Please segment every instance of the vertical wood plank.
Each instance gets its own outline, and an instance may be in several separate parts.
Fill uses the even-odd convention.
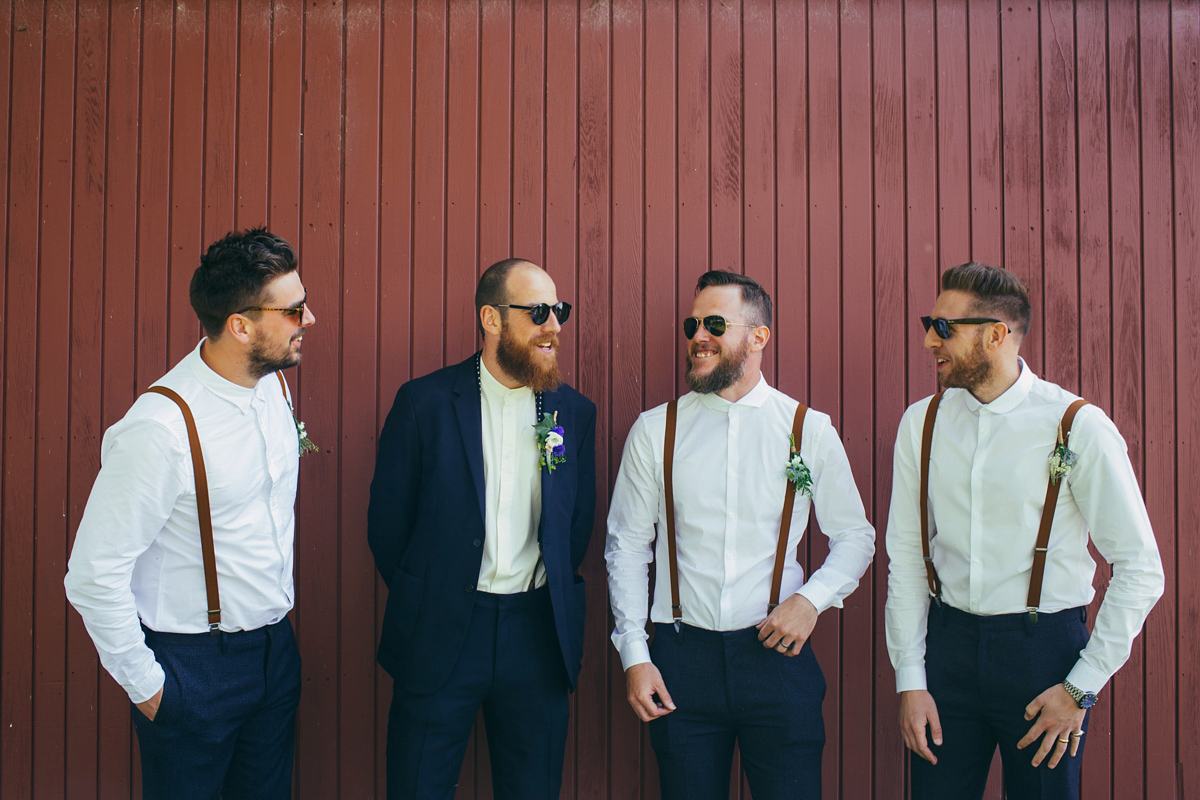
[[[376,332],[378,368],[376,399],[375,430],[378,434],[400,384],[410,376],[411,349],[403,343],[408,339],[411,322],[405,323],[398,313],[411,307],[411,283],[413,268],[414,97],[415,93],[416,12],[413,0],[385,1],[382,10],[382,71],[380,97],[380,140],[382,145],[380,153],[378,310],[390,310],[378,317],[380,324]],[[386,796],[386,729],[393,684],[390,678],[377,664],[375,668],[376,705],[375,718],[375,796]],[[386,587],[377,577],[373,646],[378,641],[386,600]]]
[[[970,59],[967,46],[967,10],[964,2],[938,2],[935,9],[937,82],[938,202],[938,263],[942,269],[970,260],[971,221],[970,204],[970,113],[969,93]]]
[[[1179,538],[1175,561],[1163,565],[1176,576],[1177,608],[1159,610],[1160,615],[1175,610],[1179,624],[1176,644],[1179,654],[1196,654],[1198,648],[1197,635],[1200,631],[1200,589],[1194,580],[1178,580],[1178,576],[1195,575],[1200,568],[1200,549],[1185,542],[1190,532],[1200,531],[1200,501],[1189,487],[1190,477],[1200,471],[1195,444],[1200,440],[1200,419],[1193,400],[1200,392],[1200,352],[1195,309],[1200,308],[1200,266],[1194,254],[1200,251],[1200,120],[1200,96],[1191,89],[1200,83],[1200,4],[1192,0],[1171,4],[1171,44],[1174,237],[1177,290],[1174,307],[1177,354],[1175,393],[1175,421],[1176,451],[1174,491],[1176,506],[1175,532]],[[1200,791],[1200,718],[1194,712],[1200,692],[1196,660],[1186,655],[1179,659],[1179,679],[1174,688],[1174,705],[1166,712],[1176,720],[1177,752],[1175,797],[1183,798]]]
[[[232,143],[235,155],[233,192],[235,205],[232,223],[233,229],[241,230],[266,224],[269,209],[270,127],[271,66],[272,12],[270,5],[263,3],[243,3],[238,10],[237,26],[236,81],[236,123],[232,132],[236,138]]]
[[[340,471],[343,463],[338,403],[323,400],[339,386],[343,315],[341,310],[343,245],[343,174],[327,165],[343,163],[346,68],[343,33],[347,12],[343,0],[332,0],[328,3],[306,5],[303,18],[304,81],[298,252],[306,265],[302,277],[318,322],[306,336],[304,362],[297,375],[290,375],[296,413],[323,449],[301,463],[302,486],[323,487],[314,491],[298,491],[296,509],[298,523],[295,540],[296,599],[295,614],[297,638],[304,664],[303,701],[296,715],[296,781],[313,797],[336,797],[341,766],[330,754],[339,753],[337,717],[341,664],[338,604],[327,599],[340,597],[338,582],[339,558],[337,538],[321,533],[338,530],[338,506],[325,498],[340,488]]]
[[[969,140],[971,163],[971,256],[973,260],[994,265],[1007,266],[1004,244],[1001,121],[1001,96],[1003,80],[1000,55],[1000,5],[998,0],[967,0],[969,71]]]
[[[486,202],[481,194],[482,165],[489,160],[501,159],[505,166],[509,160],[507,113],[489,121],[482,114],[485,98],[481,91],[481,76],[489,70],[503,69],[507,76],[509,65],[496,63],[483,66],[481,60],[482,32],[479,6],[467,3],[453,3],[449,5],[448,54],[448,94],[446,100],[446,228],[463,233],[446,237],[445,328],[446,363],[457,363],[476,349],[478,337],[473,298],[478,275],[489,265],[512,254],[507,251],[507,224],[502,222],[504,242],[487,253],[480,250],[480,234]],[[495,180],[491,186],[493,207],[499,202]],[[501,98],[507,108],[508,92]],[[488,142],[498,139],[503,145]]]
[[[545,164],[545,114],[546,60],[545,45],[546,31],[546,7],[536,0],[515,0],[514,7],[512,146],[512,253],[521,253],[543,265],[545,261],[545,224],[544,207],[547,176]]]
[[[1108,72],[1105,9],[1098,4],[1081,4],[1076,9],[1076,51],[1078,167],[1079,224],[1080,394],[1107,411],[1112,410],[1112,345],[1111,256],[1109,218],[1109,153],[1107,81]],[[1112,703],[1095,707],[1091,713],[1082,784],[1084,796],[1107,800],[1113,797],[1111,782],[1113,729],[1112,724]],[[1103,595],[1099,591],[1088,616],[1093,620]],[[1107,583],[1107,570],[1097,571],[1099,583]]]
[[[576,322],[579,331],[611,330],[615,322],[610,282],[613,253],[613,155],[610,144],[613,130],[612,41],[613,9],[605,3],[580,8],[579,26],[578,141],[579,152],[577,296],[587,301]],[[593,531],[593,540],[580,573],[587,582],[587,602],[583,654],[584,669],[579,676],[575,698],[573,734],[574,788],[577,797],[598,800],[608,797],[608,767],[590,755],[605,750],[607,713],[599,699],[606,696],[608,680],[604,669],[610,646],[605,637],[608,629],[606,578],[603,555],[604,519],[610,487],[610,454],[606,445],[611,424],[607,414],[598,413],[595,433],[598,512]],[[612,353],[610,348],[588,349],[585,356],[577,348],[578,376],[575,386],[586,396],[605,406],[612,404]]]
[[[45,103],[42,114],[40,261],[37,266],[37,305],[48,312],[37,314],[35,455],[33,463],[33,690],[32,793],[54,795],[64,792],[65,676],[65,599],[60,585],[66,562],[66,535],[63,510],[66,484],[70,326],[62,323],[61,306],[72,293],[72,240],[77,222],[87,228],[84,261],[99,273],[99,241],[103,182],[104,71],[107,52],[105,34],[92,25],[78,31],[74,3],[46,8],[44,68]],[[76,36],[85,54],[76,64]]]
[[[743,272],[743,161],[744,97],[743,88],[742,17],[739,3],[711,3],[709,7],[710,26],[708,43],[709,55],[709,159],[710,165],[709,203],[711,223],[710,268],[726,269],[739,273]]]
[[[476,55],[479,60],[479,131],[480,139],[478,177],[480,197],[479,204],[480,260],[488,264],[513,255],[512,240],[513,147],[515,119],[512,106],[514,91],[513,14],[512,0],[488,0],[480,4],[479,41]]]
[[[874,571],[874,619],[875,641],[872,689],[875,757],[873,765],[874,797],[880,800],[898,800],[906,796],[906,759],[898,724],[898,694],[886,644],[883,608],[887,590],[885,540],[887,516],[891,497],[892,458],[895,432],[907,404],[905,355],[921,329],[913,318],[917,311],[906,303],[906,218],[904,41],[902,8],[894,4],[877,4],[873,10],[873,93],[874,265],[877,329],[874,354],[875,406],[873,487],[858,481],[865,502],[873,498],[876,530],[876,557]],[[932,303],[927,296],[919,308],[925,308]]]
[[[380,105],[382,54],[381,0],[347,0],[345,23],[345,173],[342,207],[342,314],[340,352],[340,444],[339,561],[338,646],[339,658],[337,707],[338,791],[343,797],[369,797],[375,794],[375,727],[373,723],[376,695],[374,562],[365,541],[366,517],[376,446],[376,387],[378,380],[378,333],[383,317],[377,304],[380,266]]]
[[[207,38],[203,79],[204,117],[203,140],[204,148],[202,244],[204,248],[232,230],[236,212],[236,190],[238,111],[239,40],[242,33],[236,2],[206,4],[207,24],[210,34]]]
[[[842,308],[840,350],[842,362],[842,417],[836,423],[869,519],[874,515],[873,493],[874,471],[873,445],[875,386],[871,368],[876,343],[875,310],[872,156],[872,44],[870,3],[846,2],[841,5],[840,69],[841,143],[841,224]],[[873,682],[874,571],[879,567],[871,566],[837,615],[826,613],[824,624],[841,623],[840,695],[835,712],[840,721],[840,739],[827,741],[826,750],[837,762],[841,797],[871,797],[873,789],[872,770],[845,767],[850,762],[869,764],[874,760],[873,721],[873,698],[867,689]]]
[[[742,112],[737,123],[745,130],[739,137],[742,154],[742,256],[744,273],[764,286],[775,301],[778,297],[777,275],[775,195],[776,191],[775,105],[774,44],[774,9],[771,0],[746,0],[742,15]],[[768,382],[777,387],[777,368],[780,357],[779,342],[774,340],[764,355],[763,372]],[[778,316],[777,311],[770,327],[774,333]]]
[[[1108,7],[1108,82],[1111,205],[1110,227],[1112,244],[1113,354],[1111,368],[1114,391],[1110,415],[1126,440],[1132,464],[1141,484],[1145,486],[1143,430],[1144,412],[1144,376],[1141,327],[1143,323],[1141,251],[1141,199],[1139,93],[1136,70],[1139,58],[1136,7],[1117,3]],[[1112,793],[1114,798],[1142,797],[1144,769],[1144,655],[1145,637],[1135,641],[1130,659],[1110,683],[1109,695],[1113,708]]]
[[[1145,470],[1142,486],[1163,563],[1174,566],[1177,554],[1175,492],[1176,461],[1175,409],[1176,353],[1174,306],[1176,296],[1173,206],[1173,169],[1170,8],[1162,4],[1139,4],[1139,85],[1142,138],[1140,165],[1143,178],[1142,250],[1141,257],[1144,278],[1143,317],[1145,372]],[[1177,685],[1176,615],[1177,591],[1176,572],[1169,570],[1164,595],[1148,619],[1142,634],[1145,650],[1145,760],[1143,780],[1145,798],[1172,797],[1176,788],[1175,766],[1177,739],[1173,726],[1160,724],[1171,716]]]

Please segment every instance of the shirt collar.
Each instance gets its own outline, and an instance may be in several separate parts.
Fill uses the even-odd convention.
[[[502,384],[491,374],[486,365],[480,362],[479,367],[480,384],[483,391],[488,397],[502,400],[507,397],[518,396],[522,394],[533,395],[532,390],[527,386],[521,386],[510,389]]]
[[[196,347],[185,359],[188,363],[192,374],[203,387],[217,396],[235,405],[243,412],[247,412],[257,391],[258,385],[253,388],[243,387],[228,380],[217,373],[204,361],[200,354],[205,338]]]
[[[981,403],[968,391],[964,393],[968,410],[977,414],[983,408],[994,414],[1005,414],[1013,410],[1027,397],[1033,386],[1035,377],[1022,358],[1018,357],[1020,371],[1016,382],[998,397],[988,404]]]
[[[760,371],[758,381],[752,389],[734,404],[715,393],[696,394],[700,401],[704,406],[712,410],[728,414],[729,409],[735,406],[755,408],[761,407],[766,401],[770,394],[770,387]]]

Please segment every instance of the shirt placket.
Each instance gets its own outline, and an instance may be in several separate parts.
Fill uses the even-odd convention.
[[[739,452],[740,414],[735,413],[738,408],[730,406],[727,414],[726,461],[725,523],[723,530],[724,573],[721,584],[724,588],[730,586],[738,574],[739,562],[737,549],[738,503],[740,492],[739,474],[737,456]],[[719,612],[718,629],[723,630],[731,630],[734,610],[734,592],[722,591],[719,601]]]
[[[281,537],[284,529],[284,511],[280,494],[282,483],[281,479],[284,467],[282,460],[282,448],[272,446],[272,416],[269,406],[257,392],[252,400],[257,426],[262,437],[268,476],[267,490],[269,514],[272,525],[272,538],[278,557],[280,567],[279,586],[286,586],[287,559],[285,553],[285,547]]]
[[[986,409],[981,409],[975,417],[976,425],[976,439],[975,456],[972,460],[969,547],[969,610],[977,614],[981,608],[984,582],[982,559],[984,528],[984,476],[986,471],[993,419]]]
[[[509,393],[504,396],[501,417],[501,463],[496,521],[497,535],[496,549],[497,565],[511,563],[512,551],[511,524],[517,463],[515,459],[517,454],[515,437],[516,425],[516,416],[519,406],[516,395]]]

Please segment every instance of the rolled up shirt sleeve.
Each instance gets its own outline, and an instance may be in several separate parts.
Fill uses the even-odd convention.
[[[64,584],[69,601],[79,612],[98,651],[101,663],[137,704],[151,698],[163,685],[164,673],[144,640],[131,583],[136,560],[148,549],[170,515],[178,498],[187,490],[187,479],[181,466],[188,455],[175,433],[156,421],[141,419],[115,426],[106,434],[102,449],[102,467],[93,486],[74,543]]]

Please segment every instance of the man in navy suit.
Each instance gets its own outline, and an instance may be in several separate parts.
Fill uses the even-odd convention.
[[[480,279],[474,300],[484,349],[466,360],[405,384],[399,389],[380,439],[368,516],[368,538],[379,571],[390,588],[377,660],[395,679],[387,742],[388,798],[452,799],[472,726],[481,707],[487,731],[496,799],[551,800],[559,797],[569,701],[580,667],[584,618],[584,581],[577,575],[592,531],[595,502],[594,404],[559,380],[557,334],[572,308],[559,300],[551,277],[535,263],[509,258],[490,267]]]

